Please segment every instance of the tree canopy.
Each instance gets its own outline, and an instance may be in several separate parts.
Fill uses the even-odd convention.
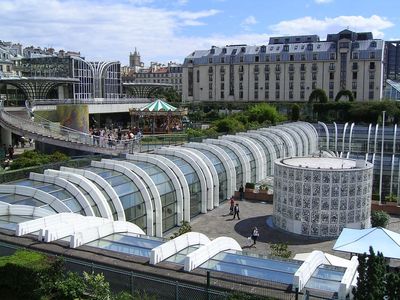
[[[328,102],[328,98],[325,91],[322,89],[316,89],[314,90],[313,90],[309,97],[309,102],[312,103],[317,101],[317,99],[320,103],[324,103]]]
[[[354,97],[352,92],[348,90],[342,90],[338,92],[335,98],[335,100],[336,102],[340,100],[343,96],[347,97],[349,102],[353,102],[354,101]]]

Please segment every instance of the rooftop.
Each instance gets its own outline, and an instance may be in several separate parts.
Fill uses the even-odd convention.
[[[349,169],[360,168],[360,165],[358,165],[356,160],[354,160],[332,157],[297,157],[293,158],[282,159],[280,162],[285,165],[297,167],[309,168],[316,169]]]

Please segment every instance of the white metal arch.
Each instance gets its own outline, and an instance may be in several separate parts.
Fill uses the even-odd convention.
[[[97,206],[99,210],[101,217],[109,219],[113,219],[112,213],[107,201],[102,193],[93,182],[86,178],[82,175],[77,173],[73,173],[74,171],[80,169],[65,168],[61,167],[61,171],[49,169],[45,170],[44,174],[51,176],[57,176],[65,179],[79,186],[84,190],[90,195]]]
[[[250,162],[248,157],[242,148],[233,142],[229,140],[215,139],[207,139],[203,141],[205,143],[217,145],[222,145],[231,149],[236,155],[239,158],[242,168],[243,175],[243,179],[242,179],[244,183],[249,182],[250,182],[251,178],[251,175]]]
[[[153,208],[155,212],[155,220],[152,221],[156,223],[155,236],[162,237],[163,232],[162,223],[162,207],[160,195],[156,186],[154,182],[146,172],[139,167],[132,163],[126,161],[122,161],[106,159],[102,159],[101,162],[92,161],[92,166],[101,168],[110,169],[114,170],[121,173],[125,175],[133,181],[133,183],[137,185],[138,177],[140,181],[144,182],[150,191],[150,203],[153,199]],[[135,173],[137,176],[131,176]],[[142,194],[143,198],[146,196]]]
[[[143,230],[138,226],[130,222],[122,221],[115,221],[107,223],[101,225],[78,232],[71,236],[70,245],[71,248],[75,248],[82,245],[101,238],[107,236],[111,234],[120,233],[128,233],[140,235],[144,234]]]
[[[193,168],[197,175],[199,179],[201,188],[201,213],[207,213],[207,202],[209,198],[211,203],[213,197],[213,190],[212,183],[210,178],[206,181],[205,175],[200,167],[196,162],[193,157],[190,156],[185,153],[177,151],[175,149],[163,147],[155,150],[155,154],[166,155],[170,155],[175,156],[182,159],[188,163]],[[211,175],[208,176],[211,177]]]
[[[150,257],[150,264],[154,265],[161,262],[184,249],[194,245],[204,245],[210,242],[209,238],[202,233],[194,232],[188,232],[156,247],[151,250]]]
[[[329,131],[325,123],[320,121],[318,121],[318,124],[322,126],[325,132],[326,136],[326,149],[329,150]]]
[[[276,134],[276,133],[260,129],[256,130],[252,130],[248,132],[260,134],[271,141],[273,144],[275,149],[276,156],[277,158],[281,158],[284,157],[285,153],[285,147],[283,138]]]
[[[267,155],[264,150],[262,146],[260,141],[251,136],[246,134],[247,133],[238,133],[237,135],[241,136],[243,138],[249,142],[249,144],[253,144],[257,149],[257,151],[260,155],[261,153],[261,160],[260,180],[265,178],[267,175]]]
[[[93,181],[104,189],[104,190],[110,198],[110,199],[113,204],[117,214],[117,219],[120,220],[125,221],[125,214],[124,209],[118,195],[117,194],[110,184],[103,178],[97,174],[93,172],[87,170],[79,169],[74,169],[65,167],[61,167],[60,170],[64,171],[69,171],[75,173],[81,174],[82,175],[86,178],[92,181]],[[110,206],[108,202],[106,201],[108,207]]]
[[[219,206],[219,179],[218,174],[213,164],[209,158],[203,153],[196,149],[191,148],[177,147],[171,147],[179,150],[177,151],[182,151],[187,154],[196,157],[196,160],[203,171],[205,175],[208,169],[208,171],[211,175],[213,190],[213,198],[208,200],[212,200],[207,202],[207,210],[211,210]],[[205,164],[206,168],[203,168]],[[206,175],[206,181],[208,176]]]
[[[277,158],[277,155],[276,150],[273,144],[270,139],[269,139],[265,136],[261,134],[257,131],[248,132],[244,133],[243,134],[259,141],[264,144],[265,148],[266,148],[268,153],[265,153],[266,159],[267,157],[267,162],[266,175],[273,175],[274,171],[274,162]],[[268,165],[268,158],[270,159],[270,163]]]
[[[184,266],[184,270],[189,272],[196,268],[214,256],[219,253],[227,250],[231,250],[242,251],[242,249],[236,240],[232,238],[228,237],[218,237],[207,244],[203,246],[189,254],[185,257]]]
[[[219,147],[214,145],[203,143],[191,142],[183,145],[184,147],[188,147],[196,149],[201,149],[209,151],[215,155],[222,163],[224,167],[227,177],[227,183],[228,187],[227,192],[227,197],[229,198],[233,195],[236,188],[236,183],[235,166],[228,154]]]
[[[318,132],[314,126],[307,122],[296,122],[295,125],[299,127],[298,128],[302,129],[307,136],[308,136],[309,146],[309,152],[310,154],[316,152],[318,149],[318,142],[319,136]]]
[[[31,216],[34,218],[40,218],[54,214],[54,212],[49,211],[49,210],[38,207],[26,205],[15,205],[7,203],[2,202],[1,204],[0,202],[0,216],[14,215],[15,216]]]
[[[184,217],[184,206],[186,202],[190,201],[190,194],[189,189],[186,182],[186,188],[183,188],[176,174],[172,170],[166,163],[159,159],[159,156],[140,153],[133,154],[127,154],[126,159],[130,161],[145,162],[157,166],[163,170],[170,179],[173,185],[176,192],[177,202],[177,220],[179,225],[184,219],[186,221],[190,221],[190,212],[189,215],[189,220]],[[186,209],[190,210],[190,205]]]
[[[17,185],[0,185],[0,193],[7,193],[20,195],[24,196],[31,197],[45,204],[47,204],[58,213],[63,212],[71,212],[70,208],[57,198],[48,193],[38,189],[30,187]]]
[[[284,125],[282,126],[278,126],[277,128],[285,132],[291,137],[293,142],[295,146],[294,148],[296,151],[296,156],[301,156],[305,155],[303,151],[303,144],[302,140],[300,136],[296,131],[292,130],[289,126]]]
[[[287,152],[285,157],[288,157],[295,156],[295,150],[294,152],[295,147],[293,139],[284,131],[280,129],[274,128],[264,128],[260,130],[263,130],[267,132],[275,133],[276,135],[280,136],[283,141],[284,141],[284,145],[286,148]]]
[[[260,151],[253,141],[251,141],[251,139],[241,136],[241,138],[238,138],[238,136],[228,135],[220,137],[222,139],[228,140],[241,144],[245,147],[249,149],[253,156],[255,161],[256,169],[256,180],[257,182],[263,179],[264,170],[266,162],[266,158],[262,155],[264,151]]]
[[[290,128],[297,133],[300,137],[302,141],[303,147],[303,155],[305,156],[310,154],[309,150],[310,148],[310,143],[308,137],[300,126],[299,127],[297,123],[290,123],[286,125],[286,126]]]
[[[37,181],[54,184],[61,187],[66,189],[79,203],[87,216],[93,216],[95,215],[92,208],[86,198],[83,194],[76,186],[65,179],[60,177],[50,176],[48,175],[31,172],[29,178],[32,180]]]

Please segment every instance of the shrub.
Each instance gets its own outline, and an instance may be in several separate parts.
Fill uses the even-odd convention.
[[[215,129],[217,132],[224,133],[235,133],[240,131],[244,131],[245,129],[244,125],[238,120],[234,118],[230,117],[227,117],[220,120],[214,122]]]
[[[326,103],[328,102],[328,98],[325,91],[322,89],[316,89],[314,90],[313,90],[309,97],[309,103],[316,102],[317,99],[320,103]]]
[[[62,153],[57,151],[52,154],[43,154],[36,151],[26,151],[23,153],[17,158],[13,161],[10,167],[11,170],[20,169],[35,166],[46,164],[54,162],[60,162],[69,160],[68,156]]]
[[[192,229],[190,223],[187,221],[183,221],[181,222],[181,226],[178,231],[179,232],[175,232],[170,238],[171,239],[173,239],[179,236],[192,231]]]
[[[291,120],[294,121],[298,121],[300,117],[300,106],[297,104],[293,104],[291,110]]]
[[[248,182],[245,184],[245,188],[252,189],[256,188],[255,187],[255,183]]]
[[[382,211],[373,211],[371,214],[371,223],[372,227],[380,227],[384,228],[388,225],[390,217],[386,212]]]
[[[348,98],[349,103],[354,101],[354,97],[352,92],[348,90],[342,90],[338,92],[335,98],[335,100],[336,102],[340,100],[343,96]]]
[[[271,256],[286,258],[286,259],[291,257],[292,253],[289,249],[288,251],[288,245],[284,243],[277,243],[275,244],[271,244],[270,248],[271,252]]]

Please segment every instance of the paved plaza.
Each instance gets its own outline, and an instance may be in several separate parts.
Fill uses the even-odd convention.
[[[269,246],[272,243],[277,243],[281,242],[286,243],[293,256],[298,253],[310,252],[314,250],[319,250],[349,259],[349,254],[331,250],[337,239],[325,240],[319,240],[292,234],[284,232],[269,225],[272,222],[267,222],[268,218],[271,218],[273,211],[273,205],[260,202],[252,202],[244,200],[245,201],[238,201],[240,209],[240,220],[232,219],[232,215],[229,215],[229,201],[227,201],[214,210],[196,217],[191,221],[192,231],[204,233],[211,239],[223,236],[228,236],[234,238],[242,246],[243,250],[250,253],[266,255],[270,253]],[[254,226],[257,226],[260,234],[256,247],[248,247],[249,243],[248,237],[250,236]],[[389,224],[388,229],[400,232],[400,219],[396,217],[392,217]]]

